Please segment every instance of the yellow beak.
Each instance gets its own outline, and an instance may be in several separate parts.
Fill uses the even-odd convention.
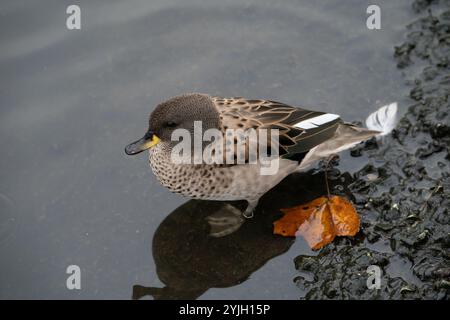
[[[155,135],[152,131],[148,131],[144,136],[144,137],[132,143],[131,143],[125,147],[125,153],[128,155],[135,155],[141,152],[151,148],[153,147],[160,142],[160,138]]]

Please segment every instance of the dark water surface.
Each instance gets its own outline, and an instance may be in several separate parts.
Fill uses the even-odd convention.
[[[300,238],[294,244],[291,240],[249,239],[239,233],[212,248],[195,230],[202,230],[191,213],[198,209],[200,218],[217,204],[190,202],[160,186],[148,168],[145,155],[129,159],[123,152],[124,145],[145,133],[147,115],[157,103],[179,93],[198,91],[215,95],[270,99],[338,113],[347,121],[362,120],[375,108],[393,101],[399,101],[400,108],[405,105],[407,90],[404,78],[393,57],[395,45],[401,42],[413,14],[409,0],[377,1],[382,11],[382,29],[375,31],[366,29],[366,7],[374,1],[207,1],[79,1],[82,13],[82,30],[68,31],[65,26],[67,1],[28,1],[8,0],[0,4],[0,255],[0,298],[131,298],[135,284],[145,287],[164,287],[163,281],[195,288],[187,297],[235,299],[256,298],[295,299],[305,295],[293,280],[298,274],[293,261],[300,254],[315,255]],[[224,248],[238,252],[248,251],[248,259],[225,260],[208,279],[196,278],[196,263],[216,262]],[[166,217],[175,210],[176,229],[167,227],[172,238],[158,242],[158,252],[152,255],[152,243],[155,232]],[[72,264],[80,265],[82,273],[82,290],[66,290],[66,267]],[[348,151],[342,155],[340,170],[354,172],[365,165],[366,157],[350,158]],[[280,208],[296,202],[275,193],[268,198]],[[222,281],[217,281],[225,270],[240,270]],[[290,187],[299,190],[300,181],[293,179]],[[407,268],[400,260],[394,270]],[[270,206],[260,212],[277,212]],[[143,288],[142,294],[156,294]],[[251,254],[266,250],[263,255]],[[198,242],[207,247],[199,249]]]

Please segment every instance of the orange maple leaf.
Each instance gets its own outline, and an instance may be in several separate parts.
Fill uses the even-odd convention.
[[[360,219],[356,211],[351,202],[344,198],[337,196],[326,197],[322,196],[306,204],[280,210],[286,215],[274,222],[274,234],[278,234],[284,236],[295,236],[302,235],[313,250],[321,248],[334,240],[335,236],[353,236],[359,231]]]

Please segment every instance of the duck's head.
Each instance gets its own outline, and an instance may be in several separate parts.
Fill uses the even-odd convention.
[[[175,145],[179,141],[172,141],[172,133],[177,129],[184,129],[188,131],[193,141],[194,129],[194,121],[201,121],[202,131],[212,128],[219,128],[220,121],[219,114],[212,100],[209,95],[197,93],[191,93],[172,98],[158,105],[150,115],[149,122],[149,127],[144,137],[126,146],[125,151],[127,155],[134,155],[151,148],[160,143],[164,143],[169,146]]]

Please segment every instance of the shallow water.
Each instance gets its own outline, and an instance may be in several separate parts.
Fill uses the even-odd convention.
[[[166,217],[187,201],[160,186],[149,170],[145,155],[129,159],[123,152],[124,145],[145,133],[147,116],[158,102],[180,93],[196,91],[223,96],[242,96],[250,98],[266,98],[341,114],[347,121],[362,121],[374,108],[398,100],[401,108],[408,102],[405,81],[393,58],[394,46],[403,40],[406,25],[413,16],[410,1],[378,1],[382,10],[382,30],[375,31],[365,28],[366,8],[372,1],[288,1],[284,2],[262,1],[163,1],[81,2],[82,30],[69,32],[65,26],[67,1],[43,1],[35,2],[11,0],[0,3],[0,138],[2,155],[0,162],[0,298],[132,298],[133,286],[164,287],[157,273],[151,247],[155,232]],[[299,238],[294,244],[287,240],[267,256],[249,266],[247,274],[225,288],[212,288],[196,295],[200,298],[239,299],[252,298],[297,299],[305,293],[292,281],[298,274],[293,259],[301,254],[315,255]],[[72,264],[80,265],[82,273],[82,290],[66,290],[66,267]],[[340,170],[354,172],[366,165],[364,157],[351,158],[346,151],[341,158]],[[189,266],[195,257],[170,256],[175,262],[175,274],[186,279],[190,277]],[[296,203],[281,194],[276,200],[280,207]],[[194,245],[181,233],[174,243]],[[394,268],[400,275],[403,264],[400,260]],[[202,204],[202,210],[212,210],[208,204]],[[185,223],[186,231],[195,228]],[[257,242],[250,250],[259,250]]]

